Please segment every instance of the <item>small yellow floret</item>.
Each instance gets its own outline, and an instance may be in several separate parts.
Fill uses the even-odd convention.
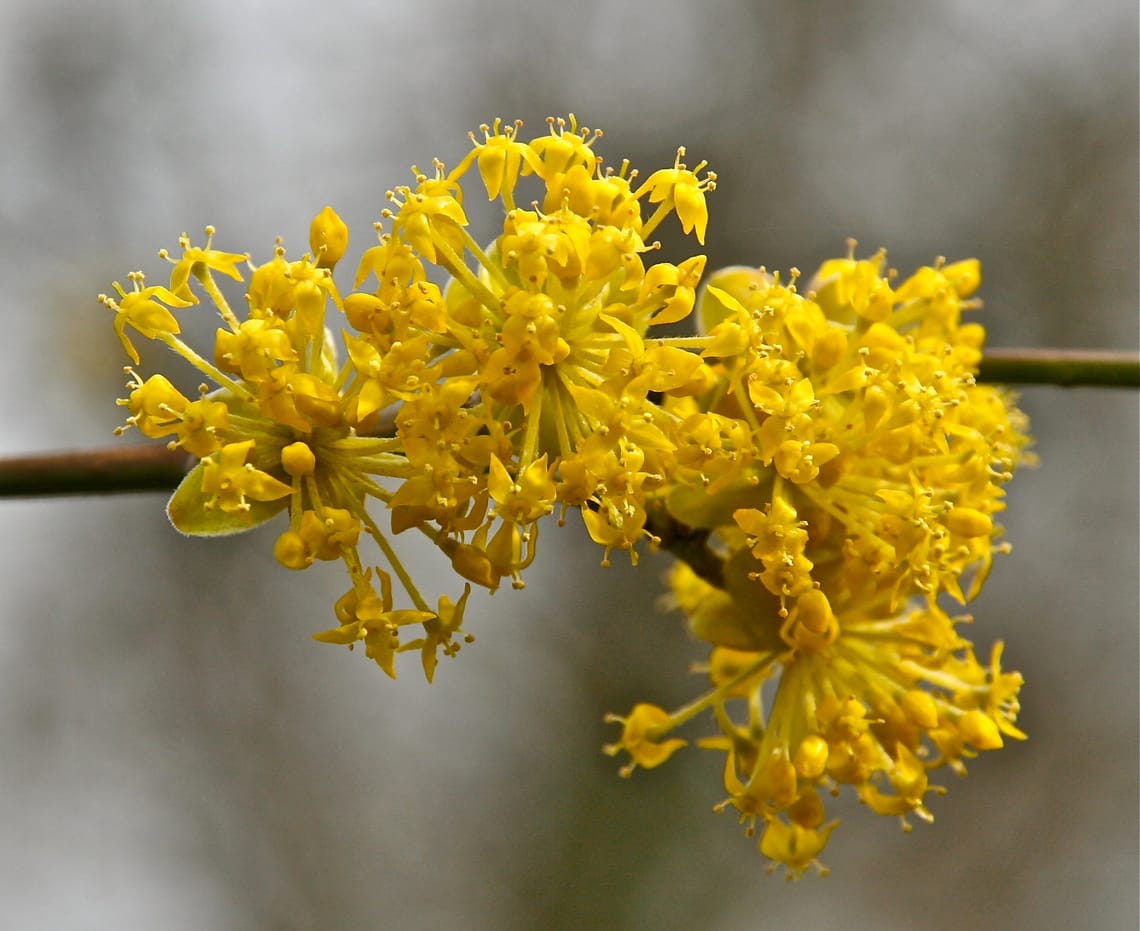
[[[605,720],[610,723],[622,723],[623,731],[619,741],[604,748],[607,754],[612,756],[625,749],[632,761],[621,769],[622,776],[629,776],[637,766],[650,769],[660,765],[668,760],[675,752],[686,744],[686,740],[675,738],[662,740],[652,732],[656,729],[663,729],[670,724],[670,715],[658,706],[645,703],[638,703],[627,718],[608,714]]]
[[[212,496],[206,502],[206,508],[218,508],[227,513],[246,514],[250,511],[249,500],[262,501],[276,500],[291,493],[291,488],[269,474],[256,468],[246,462],[247,455],[254,447],[254,440],[228,444],[212,457],[204,460],[201,484],[203,494]]]
[[[768,822],[760,841],[760,850],[763,855],[776,862],[784,865],[789,879],[797,879],[809,868],[813,867],[823,876],[828,871],[820,865],[816,859],[826,845],[832,831],[838,822],[833,822],[818,830],[804,828],[795,823],[789,824],[773,818]]]

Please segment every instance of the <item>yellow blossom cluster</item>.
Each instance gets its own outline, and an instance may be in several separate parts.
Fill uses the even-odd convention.
[[[948,616],[938,595],[962,604],[977,594],[1002,543],[992,516],[1002,508],[1002,486],[1026,454],[1025,420],[1003,390],[974,381],[984,335],[981,326],[960,320],[981,278],[978,262],[937,263],[898,283],[880,254],[863,261],[851,255],[824,263],[804,291],[760,269],[731,268],[712,274],[698,310],[706,335],[702,356],[714,366],[715,384],[707,393],[662,403],[692,424],[688,455],[658,499],[663,523],[682,528],[684,559],[671,571],[671,602],[686,614],[691,634],[710,644],[708,693],[672,715],[648,703],[634,707],[610,752],[627,751],[631,768],[658,766],[686,742],[669,734],[700,712],[711,711],[720,733],[697,743],[724,754],[724,808],[735,808],[750,834],[760,828],[760,851],[794,877],[814,866],[837,821],[827,819],[822,798],[847,786],[875,813],[931,820],[925,796],[943,791],[928,781],[928,772],[943,765],[964,773],[963,760],[1024,735],[1015,726],[1021,676],[1001,670],[1001,643],[983,665],[956,626],[969,618]]]
[[[715,175],[682,159],[641,179],[627,161],[609,169],[594,150],[601,136],[569,118],[524,142],[520,123],[484,125],[454,169],[413,170],[414,184],[394,188],[350,282],[333,278],[348,249],[349,229],[330,207],[312,219],[309,252],[290,261],[280,241],[268,262],[214,249],[212,227],[199,247],[183,234],[166,284],[148,285],[140,272],[102,297],[130,361],[126,424],[200,459],[169,501],[175,527],[193,535],[235,534],[287,512],[273,555],[287,569],[340,560],[349,586],[333,607],[337,624],[314,638],[363,650],[392,677],[398,652],[419,652],[425,676],[472,638],[462,627],[472,584],[493,592],[506,577],[516,589],[535,556],[540,523],[576,509],[607,563],[611,551],[661,545],[679,557],[669,584],[694,636],[710,645],[707,693],[677,712],[639,703],[608,752],[630,755],[623,772],[660,765],[687,742],[673,731],[705,711],[720,732],[697,743],[724,754],[725,801],[760,838],[760,852],[795,876],[814,865],[836,822],[827,821],[821,796],[847,785],[875,813],[927,818],[928,772],[1014,738],[1020,676],[1000,670],[1001,644],[983,666],[938,599],[966,602],[979,591],[999,543],[1003,484],[1027,454],[1024,421],[1004,391],[975,383],[984,330],[960,319],[981,279],[977,262],[936,263],[899,282],[882,255],[826,261],[805,289],[760,269],[730,268],[713,274],[697,297],[706,257],[653,263],[654,231],[670,217],[703,244]],[[463,583],[462,595],[427,601],[400,560],[393,537],[422,534],[440,550]],[[205,379],[192,399],[161,373],[142,377],[135,336],[163,343]],[[486,245],[471,234],[463,200],[474,185],[502,206],[502,225]],[[182,339],[180,319],[205,301],[220,317],[212,353],[201,354]],[[650,327],[682,321],[697,307],[699,336],[661,337]],[[232,309],[222,278],[245,284],[243,312]],[[361,552],[370,539],[381,564]]]
[[[672,471],[677,418],[655,402],[708,390],[711,366],[686,349],[645,341],[648,326],[679,321],[692,311],[705,257],[650,264],[653,231],[671,215],[702,242],[708,220],[705,193],[715,187],[715,175],[677,160],[639,183],[627,161],[610,171],[593,149],[600,136],[571,119],[550,119],[547,132],[526,143],[517,124],[486,126],[453,171],[436,161],[429,175],[413,168],[414,184],[389,190],[375,244],[363,252],[347,294],[332,275],[348,249],[348,228],[330,207],[311,221],[309,254],[290,261],[279,243],[271,260],[254,266],[245,254],[215,250],[210,227],[200,248],[182,235],[167,285],[147,285],[139,272],[100,300],[115,312],[114,327],[135,367],[134,334],[164,343],[209,380],[192,401],[160,373],[144,379],[130,367],[127,425],[201,458],[168,504],[173,525],[187,534],[239,533],[287,509],[290,527],[277,538],[274,556],[287,568],[301,570],[318,560],[343,560],[351,586],[334,607],[338,625],[316,638],[349,646],[363,640],[367,654],[393,677],[395,653],[419,649],[430,680],[440,651],[450,656],[467,636],[461,628],[469,585],[456,603],[444,596],[433,609],[405,570],[389,538],[409,530],[424,534],[447,556],[460,578],[493,591],[506,576],[517,588],[534,556],[540,520],[575,507],[606,554],[652,536],[646,528],[646,498]],[[472,174],[503,208],[502,229],[486,247],[470,234],[463,201]],[[211,356],[202,356],[180,338],[179,316],[205,297],[221,317]],[[235,313],[219,284],[219,277],[243,281],[248,270],[244,313]],[[375,541],[388,567],[367,565],[359,547],[363,536]],[[537,181],[537,200],[516,206],[519,184]],[[411,605],[396,608],[390,571],[399,579]],[[388,514],[387,528],[367,508],[371,500]],[[404,643],[401,629],[420,626],[420,635]]]

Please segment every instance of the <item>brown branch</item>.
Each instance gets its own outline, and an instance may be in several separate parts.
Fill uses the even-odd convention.
[[[0,458],[0,497],[159,491],[170,492],[197,460],[180,449],[170,450],[164,446],[130,445],[100,449],[37,454]]]

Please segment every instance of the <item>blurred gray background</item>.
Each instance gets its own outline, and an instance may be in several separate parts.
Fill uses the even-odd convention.
[[[1036,388],[1024,392],[1043,466],[1014,481],[1005,522],[1014,544],[973,609],[979,652],[1004,637],[1007,663],[1025,674],[1022,720],[1032,739],[975,762],[912,835],[849,804],[825,858],[834,874],[792,885],[771,877],[730,816],[709,811],[722,796],[719,762],[694,750],[627,782],[598,748],[615,734],[600,719],[639,700],[677,704],[700,687],[684,671],[703,651],[654,606],[663,557],[604,571],[580,527],[546,532],[526,591],[478,598],[470,612],[477,641],[424,686],[412,659],[394,684],[362,657],[311,642],[344,584],[335,565],[291,575],[271,563],[272,530],[226,541],[186,541],[168,527],[158,495],[0,503],[0,925],[6,928],[813,929],[1137,927],[1137,401],[1134,393]],[[0,266],[4,280],[0,454],[106,444],[121,417],[122,355],[95,294],[136,267],[164,274],[155,250],[216,223],[219,247],[269,257],[276,234],[299,256],[314,212],[332,203],[356,231],[351,254],[366,246],[386,188],[409,179],[408,165],[461,157],[467,131],[494,117],[521,118],[538,134],[544,115],[571,112],[607,133],[600,148],[612,165],[627,155],[644,171],[669,163],[680,142],[719,173],[707,248],[711,262],[811,268],[854,235],[868,253],[883,244],[903,272],[938,255],[981,257],[991,346],[1135,347],[1137,343],[1137,10],[1134,2],[731,2],[358,2],[154,3],[0,1]]]

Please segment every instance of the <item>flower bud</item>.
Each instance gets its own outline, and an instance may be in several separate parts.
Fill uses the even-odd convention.
[[[313,218],[310,228],[310,247],[318,267],[332,269],[346,252],[349,235],[348,227],[331,207],[327,206]]]

